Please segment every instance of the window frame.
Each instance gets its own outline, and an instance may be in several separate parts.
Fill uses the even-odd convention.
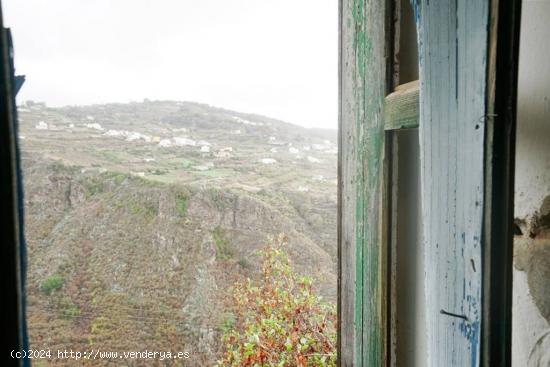
[[[395,51],[396,37],[400,37],[396,16],[397,2],[389,0],[339,0],[340,47],[339,122],[338,254],[338,313],[339,317],[338,352],[340,366],[392,366],[395,359],[393,342],[395,330],[393,302],[394,296],[395,263],[391,256],[395,251],[395,229],[391,224],[398,198],[392,197],[392,180],[396,179],[395,162],[397,146],[393,132],[402,128],[417,128],[414,117],[419,115],[422,89],[413,97],[413,92],[405,98],[390,94],[398,79],[398,62]],[[488,24],[485,117],[482,122],[485,133],[483,148],[483,204],[481,250],[481,332],[479,366],[506,366],[511,364],[511,285],[514,158],[518,47],[521,0],[485,0]],[[423,27],[419,9],[427,0],[412,2],[416,7],[417,26]],[[365,228],[372,232],[365,239]]]
[[[387,266],[382,227],[384,215],[382,190],[384,173],[381,163],[388,145],[383,142],[389,138],[381,121],[388,80],[386,50],[387,42],[392,39],[391,32],[386,33],[390,23],[387,16],[368,18],[372,14],[390,14],[395,4],[382,0],[339,0],[340,55],[339,116],[339,200],[338,211],[339,223],[338,236],[339,246],[338,308],[339,320],[338,341],[339,365],[344,366],[366,366],[387,365],[387,283]],[[516,84],[521,4],[520,0],[486,0],[489,5],[490,17],[487,82],[488,86],[485,153],[485,196],[483,238],[483,302],[481,366],[510,365],[511,321],[511,255],[513,192]],[[2,290],[7,302],[2,302],[4,324],[11,344],[7,347],[17,350],[26,346],[23,302],[24,258],[21,233],[22,221],[20,206],[22,195],[18,185],[19,167],[17,149],[13,62],[9,35],[0,22],[0,53],[2,57],[2,74],[0,78],[0,123],[2,127],[1,169],[4,200],[4,218],[10,223],[3,232],[3,276]],[[350,208],[359,208],[364,212],[363,203],[357,203],[355,180],[362,171],[372,178],[370,185],[375,188],[374,199],[368,206],[376,215],[369,227],[376,233],[369,239],[362,239],[357,249],[355,233],[348,233],[344,221],[358,219]],[[371,278],[369,272],[346,269],[348,265],[360,265],[363,269],[365,253],[377,270],[367,292],[363,295],[363,282],[355,287],[355,275]],[[365,127],[366,100],[373,101],[376,107],[368,117],[375,117],[376,125],[363,136],[353,135]],[[381,148],[369,152],[364,149],[364,144],[371,137]],[[361,148],[361,154],[367,154],[367,160],[356,160],[345,167],[345,160],[359,158],[355,148]],[[375,171],[365,164],[370,158],[378,161]],[[355,117],[356,126],[346,127],[350,115]],[[350,262],[354,253],[362,254],[359,262]],[[365,47],[364,38],[372,37],[370,50]],[[10,359],[9,365],[20,365],[24,360]],[[368,305],[368,296],[376,296],[371,309]],[[361,290],[360,300],[356,302],[355,292]],[[356,317],[358,305],[361,309],[360,317]],[[374,30],[384,36],[367,33]],[[357,105],[349,105],[349,96]],[[375,93],[365,90],[367,84]],[[365,73],[369,65],[375,68]]]

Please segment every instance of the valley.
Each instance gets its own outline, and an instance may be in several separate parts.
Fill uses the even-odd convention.
[[[24,178],[26,235],[28,263],[27,275],[28,317],[31,346],[54,349],[155,350],[187,350],[193,357],[192,365],[211,365],[219,354],[219,330],[232,318],[225,310],[226,292],[236,280],[257,277],[259,270],[257,251],[269,244],[269,238],[284,232],[289,238],[288,251],[297,272],[314,277],[316,290],[328,301],[336,300],[337,131],[306,128],[262,116],[237,112],[191,102],[145,101],[137,103],[50,108],[40,103],[27,102],[19,107],[19,137]]]

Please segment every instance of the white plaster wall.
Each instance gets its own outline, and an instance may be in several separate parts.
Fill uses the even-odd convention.
[[[550,21],[550,0],[523,0],[522,23],[520,43],[519,81],[518,96],[518,122],[516,192],[516,216],[522,217],[531,213],[539,208],[544,197],[548,195],[550,190]]]
[[[516,155],[516,167],[515,218],[525,218],[539,210],[544,198],[550,194],[550,0],[523,0],[520,54],[518,100],[518,123]],[[550,338],[540,339],[542,335],[550,329],[548,322],[541,316],[529,293],[525,272],[514,269],[513,304],[513,334],[512,359],[514,367],[550,366],[550,359],[546,359],[550,354]],[[541,358],[540,353],[548,355]],[[534,358],[538,352],[540,358]]]

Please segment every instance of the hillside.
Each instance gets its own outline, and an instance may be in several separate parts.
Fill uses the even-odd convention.
[[[256,251],[266,245],[268,237],[283,232],[289,236],[289,252],[298,272],[315,276],[319,290],[329,301],[336,298],[336,131],[308,129],[260,116],[240,113],[189,102],[144,102],[140,103],[54,108],[29,102],[19,108],[21,142],[25,188],[26,229],[29,263],[28,267],[29,325],[31,343],[38,347],[119,350],[189,350],[192,355],[192,365],[202,366],[216,359],[219,329],[232,317],[224,311],[225,292],[236,279],[257,276],[258,266]]]

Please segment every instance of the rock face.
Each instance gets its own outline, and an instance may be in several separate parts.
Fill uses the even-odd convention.
[[[319,136],[295,135],[300,128],[258,116],[235,119],[235,112],[213,109],[214,121],[189,112],[208,109],[203,105],[147,102],[132,109],[126,104],[64,109],[39,108],[22,114],[21,130],[28,137],[22,143],[25,196],[26,237],[28,250],[28,316],[31,346],[54,349],[141,351],[153,350],[190,351],[195,366],[213,365],[219,348],[219,331],[230,316],[225,311],[227,292],[236,280],[259,276],[258,251],[267,245],[269,237],[284,233],[289,237],[288,251],[298,272],[315,277],[318,292],[329,300],[336,300],[336,219],[335,154],[323,153],[324,164],[299,162],[286,149],[278,156],[276,165],[258,165],[258,161],[272,148],[264,136],[277,136],[277,141],[310,144],[327,140],[327,133],[321,132]],[[232,145],[231,157],[217,157],[190,144],[159,146],[158,141],[187,133],[188,139],[208,141],[214,153]],[[93,121],[108,131],[135,131],[146,136],[160,137],[156,142],[102,133],[89,128],[82,121]],[[36,130],[36,121],[44,121],[58,130]],[[232,132],[238,126],[242,134],[220,134],[220,126]],[[164,121],[148,125],[151,116]],[[209,166],[207,171],[194,170],[194,166]],[[307,185],[308,191],[296,190]]]

